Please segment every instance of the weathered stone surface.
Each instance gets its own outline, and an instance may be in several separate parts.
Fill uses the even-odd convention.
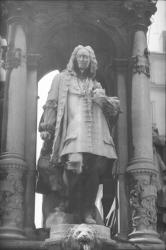
[[[24,238],[23,233],[24,211],[24,202],[23,198],[24,192],[24,184],[23,184],[25,169],[25,162],[21,159],[15,155],[10,155],[6,154],[6,155],[1,156],[0,163],[0,169],[1,175],[0,182],[0,201],[1,205],[0,214],[0,238]]]
[[[115,241],[110,239],[110,228],[103,226],[96,225],[78,224],[58,224],[60,225],[53,226],[51,229],[50,234],[50,238],[45,241],[45,246],[49,249],[54,249],[56,245],[60,245],[64,250],[76,250],[80,249],[89,250],[93,250],[102,249],[103,244],[108,244],[112,247],[111,248],[115,246],[116,242]]]

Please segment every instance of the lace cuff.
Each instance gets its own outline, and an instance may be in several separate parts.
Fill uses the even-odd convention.
[[[39,132],[47,131],[48,132],[52,135],[53,133],[54,135],[55,130],[55,126],[54,125],[46,124],[43,122],[42,121],[39,125]]]

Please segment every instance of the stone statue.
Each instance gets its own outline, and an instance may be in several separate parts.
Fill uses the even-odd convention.
[[[61,216],[54,216],[55,223],[74,223],[97,224],[101,223],[96,217],[97,211],[95,207],[95,200],[99,185],[105,175],[113,179],[112,174],[112,167],[114,162],[117,158],[111,132],[120,112],[120,103],[118,97],[110,97],[106,96],[105,91],[95,79],[97,67],[97,61],[93,49],[89,46],[78,45],[74,50],[71,55],[69,62],[65,70],[55,76],[44,107],[44,111],[40,121],[39,130],[41,133],[41,137],[44,141],[40,157],[38,163],[38,174],[37,191],[45,194],[44,202],[47,210],[45,214],[48,219],[48,213],[53,212]]]
[[[153,124],[152,128],[153,148],[153,160],[157,170],[158,170],[158,189],[157,206],[158,218],[157,223],[157,227],[158,231],[163,239],[166,240],[165,226],[166,224],[166,165],[164,161],[164,159],[162,159],[162,154],[160,153],[160,149],[165,147],[165,138],[161,137],[159,134],[158,128],[157,128],[155,124]]]

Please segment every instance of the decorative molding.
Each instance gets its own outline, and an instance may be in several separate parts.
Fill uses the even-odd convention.
[[[114,70],[121,71],[126,71],[128,68],[129,63],[129,59],[127,58],[114,58],[113,61],[112,66],[116,69]]]
[[[143,74],[147,76],[149,79],[150,77],[150,66],[149,57],[149,53],[146,48],[143,55],[137,55],[131,58],[131,65],[133,73],[133,74],[137,73],[139,74]]]
[[[164,89],[166,88],[166,83],[160,83],[150,82],[150,88],[154,88],[163,90]]]
[[[130,174],[139,172],[137,173],[147,174],[145,173],[150,174],[156,174],[158,173],[158,169],[156,169],[155,165],[154,167],[153,159],[145,158],[137,157],[139,158],[134,158],[128,163],[127,172]]]
[[[30,52],[27,56],[27,66],[30,68],[37,68],[38,65],[41,58],[40,54],[32,54]]]

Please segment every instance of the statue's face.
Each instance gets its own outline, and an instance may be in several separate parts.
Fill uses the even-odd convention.
[[[85,48],[81,48],[77,53],[76,58],[78,66],[78,67],[80,70],[84,70],[88,68],[90,64],[90,57],[89,53]]]

